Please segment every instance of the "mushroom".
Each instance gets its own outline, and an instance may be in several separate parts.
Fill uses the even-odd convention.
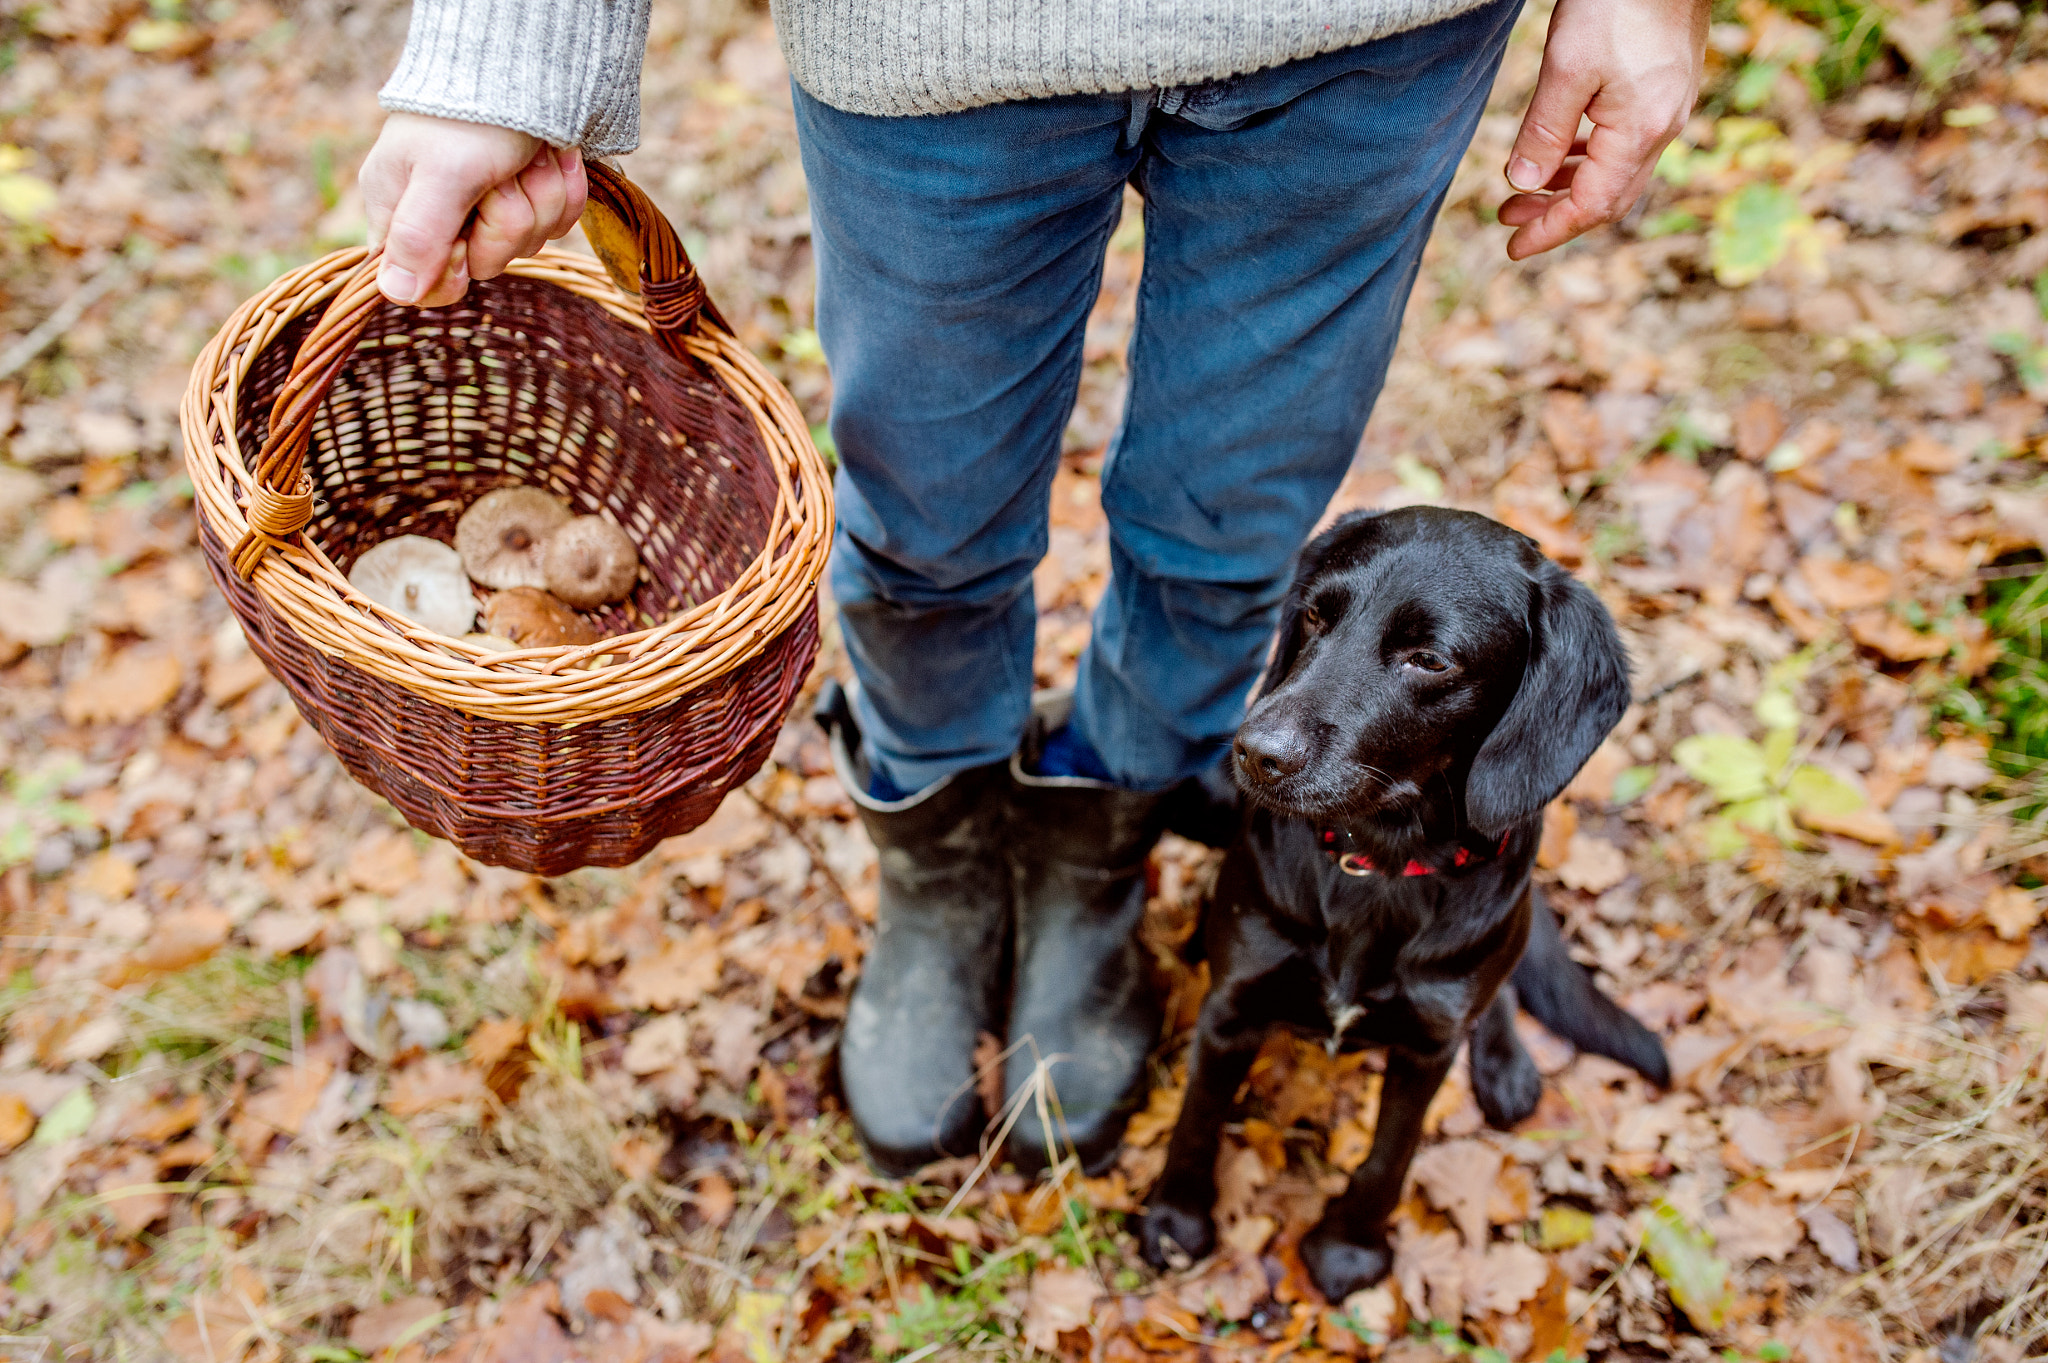
[[[636,546],[620,527],[599,515],[577,516],[553,532],[541,549],[548,591],[573,606],[586,608],[621,600],[629,594],[638,574],[639,562]]]
[[[483,620],[487,631],[522,648],[583,645],[602,637],[597,629],[557,598],[540,589],[521,587],[497,593],[484,605]]]
[[[510,651],[518,647],[511,640],[494,634],[474,632],[463,636],[463,641],[487,652],[497,652]]]
[[[476,614],[476,601],[458,553],[449,546],[422,536],[408,535],[388,539],[365,552],[350,569],[349,583],[366,597],[435,634],[458,637],[470,630]]]
[[[457,523],[455,545],[467,574],[477,583],[490,588],[544,587],[548,584],[542,564],[542,545],[547,538],[571,519],[571,512],[561,500],[537,488],[514,486],[492,490],[472,504]]]

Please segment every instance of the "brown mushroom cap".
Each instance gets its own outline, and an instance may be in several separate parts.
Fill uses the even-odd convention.
[[[490,598],[483,609],[483,622],[488,633],[511,641],[521,648],[579,645],[594,642],[601,636],[599,631],[556,597],[535,588],[521,587],[499,592]]]
[[[548,590],[574,607],[585,608],[622,600],[631,592],[639,570],[637,548],[621,528],[602,516],[577,516],[553,532],[543,547],[542,556]]]
[[[463,514],[456,528],[455,545],[467,574],[478,583],[491,588],[546,587],[546,577],[542,562],[542,544],[572,517],[568,507],[559,499],[541,489],[517,486],[496,489],[480,498]]]
[[[430,632],[457,638],[470,630],[476,614],[476,600],[457,552],[439,541],[406,534],[384,541],[364,553],[351,568],[348,581],[363,595]]]

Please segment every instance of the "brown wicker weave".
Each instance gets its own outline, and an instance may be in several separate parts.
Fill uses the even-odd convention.
[[[833,521],[828,475],[793,399],[733,337],[708,302],[672,228],[621,175],[591,165],[593,212],[611,211],[638,251],[639,299],[615,287],[596,260],[550,249],[443,309],[396,308],[376,292],[374,253],[342,250],[287,275],[243,305],[197,360],[181,416],[203,544],[211,569],[258,654],[356,778],[391,801],[414,826],[449,839],[476,860],[544,874],[633,861],[660,839],[695,827],[763,763],[817,649],[816,586]],[[427,632],[356,594],[345,574],[363,550],[400,533],[452,541],[455,520],[482,493],[513,482],[548,488],[581,513],[606,512],[641,546],[642,581],[630,599],[590,616],[612,635],[593,645],[497,652]],[[618,267],[616,233],[594,233]]]

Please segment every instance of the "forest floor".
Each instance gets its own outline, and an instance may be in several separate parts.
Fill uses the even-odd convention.
[[[871,927],[874,861],[808,724],[792,717],[769,764],[705,826],[628,868],[539,880],[468,863],[352,782],[252,657],[203,568],[174,416],[192,357],[239,300],[292,265],[361,237],[353,180],[406,19],[393,0],[61,0],[0,8],[0,1166],[0,1357],[26,1359],[740,1360],[963,1357],[1192,1358],[2011,1360],[2048,1350],[2048,958],[2038,786],[2039,568],[2048,528],[2048,16],[2012,6],[1738,5],[1713,28],[1710,96],[1627,223],[1519,267],[1504,259],[1499,172],[1539,61],[1541,18],[1525,20],[1426,258],[1395,368],[1339,506],[1464,505],[1513,523],[1598,588],[1635,655],[1637,704],[1548,817],[1540,870],[1579,953],[1668,1043],[1678,1079],[1668,1094],[1528,1029],[1547,1084],[1540,1112],[1512,1134],[1486,1129],[1460,1074],[1432,1109],[1388,1284],[1338,1304],[1319,1300],[1293,1248],[1370,1136],[1378,1062],[1277,1040],[1262,1055],[1223,1160],[1222,1251],[1177,1276],[1144,1268],[1130,1234],[1178,1104],[1180,1046],[1207,977],[1181,962],[1213,854],[1171,840],[1155,854],[1146,938],[1174,1017],[1115,1172],[1043,1183],[960,1165],[894,1185],[863,1167],[832,1089],[830,1051]],[[763,12],[721,0],[656,6],[642,147],[625,166],[679,224],[724,312],[820,422],[830,394],[812,323],[810,230],[783,65]],[[1135,210],[1112,242],[1038,585],[1041,680],[1069,677],[1109,563],[1096,476],[1117,411],[1144,236]]]

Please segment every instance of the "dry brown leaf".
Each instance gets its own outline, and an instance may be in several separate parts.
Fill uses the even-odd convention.
[[[1818,831],[1847,837],[1878,847],[1894,846],[1900,841],[1897,829],[1887,814],[1872,806],[1867,805],[1858,809],[1844,812],[1801,808],[1794,811],[1799,823]]]
[[[1938,441],[1924,432],[1917,432],[1894,453],[1898,460],[1907,467],[1923,473],[1938,474],[1953,472],[1966,461],[1965,453],[1961,450]]]
[[[1862,1323],[1836,1318],[1809,1319],[1799,1327],[1793,1342],[1793,1357],[1800,1363],[1877,1363],[1888,1355],[1874,1340],[1867,1326]]]
[[[1804,1231],[1792,1205],[1761,1184],[1740,1185],[1725,1196],[1725,1214],[1710,1219],[1718,1252],[1737,1263],[1761,1259],[1779,1263],[1804,1239]]]
[[[1466,1310],[1504,1314],[1517,1312],[1538,1293],[1550,1276],[1550,1263],[1546,1256],[1529,1245],[1517,1243],[1488,1245],[1478,1269],[1467,1274]]]
[[[1735,1157],[1728,1161],[1737,1172],[1745,1175],[1782,1166],[1789,1156],[1789,1147],[1783,1130],[1763,1112],[1750,1107],[1731,1107],[1718,1112],[1717,1119],[1726,1142]]]
[[[658,952],[630,961],[618,977],[617,987],[628,1004],[635,1008],[666,1011],[691,1006],[716,984],[723,970],[723,944],[717,931],[709,927],[698,927],[681,938],[667,941]]]
[[[1219,1161],[1217,1169],[1217,1199],[1213,1213],[1219,1223],[1228,1223],[1250,1214],[1255,1193],[1272,1179],[1271,1171],[1258,1151],[1248,1146],[1234,1146]]]
[[[403,830],[388,830],[362,839],[351,849],[346,866],[347,877],[357,886],[376,894],[393,895],[414,883],[420,875],[419,861],[410,832]]]
[[[645,1181],[652,1177],[669,1146],[667,1138],[656,1133],[638,1132],[626,1132],[616,1139],[610,1147],[609,1156],[612,1167],[629,1180]]]
[[[773,824],[745,791],[733,791],[724,800],[711,818],[688,833],[664,840],[657,847],[658,856],[671,863],[707,856],[723,858],[738,855],[766,840],[773,832]]]
[[[65,687],[59,710],[66,722],[76,726],[98,723],[131,723],[169,704],[183,685],[183,667],[176,655],[166,650],[139,647],[123,650]]]
[[[721,1227],[729,1220],[737,1206],[736,1193],[729,1181],[721,1174],[713,1171],[700,1178],[695,1186],[694,1197],[697,1210],[704,1223],[714,1228]]]
[[[1544,810],[1541,836],[1536,861],[1538,866],[1547,870],[1555,870],[1566,858],[1570,841],[1577,831],[1578,817],[1576,809],[1564,799],[1551,802]]]
[[[135,863],[113,852],[102,852],[91,858],[72,876],[71,884],[76,889],[115,903],[127,900],[134,894],[139,882],[139,871]]]
[[[428,1055],[399,1071],[392,1078],[381,1105],[393,1115],[401,1117],[483,1101],[488,1092],[482,1075],[473,1067],[436,1055]]]
[[[1598,895],[1620,883],[1630,874],[1626,855],[1612,842],[1592,834],[1574,833],[1568,840],[1565,858],[1556,868],[1559,881],[1572,889]]]
[[[190,968],[211,957],[226,940],[234,924],[229,914],[219,909],[196,908],[165,915],[154,923],[150,937],[130,955],[112,965],[102,976],[102,983],[112,990],[149,981]]]
[[[1199,1276],[1184,1283],[1173,1294],[1187,1310],[1225,1321],[1243,1321],[1270,1295],[1270,1288],[1259,1260],[1253,1256],[1227,1250],[1218,1255]]]
[[[168,1193],[157,1188],[157,1168],[154,1158],[138,1154],[130,1157],[119,1166],[100,1176],[94,1187],[104,1213],[120,1236],[136,1236],[170,1210],[171,1199]]]
[[[1950,651],[1954,642],[1947,636],[1916,631],[1903,620],[1887,611],[1874,609],[1853,613],[1847,620],[1848,631],[1855,641],[1895,662],[1912,662],[1941,657]]]
[[[32,1136],[37,1123],[35,1116],[24,1099],[17,1093],[0,1093],[0,1155],[12,1150]]]
[[[1278,1222],[1271,1216],[1262,1214],[1245,1217],[1226,1227],[1220,1235],[1220,1242],[1227,1248],[1239,1254],[1255,1256],[1263,1250],[1278,1228]]]
[[[687,1057],[689,1049],[689,1025],[683,1014],[665,1014],[634,1030],[629,1037],[621,1057],[622,1066],[629,1074],[646,1075],[667,1069]]]
[[[204,1110],[203,1099],[197,1093],[180,1097],[157,1097],[129,1111],[122,1119],[120,1130],[122,1139],[149,1142],[163,1142],[192,1129],[199,1122]]]
[[[263,910],[252,916],[244,926],[244,934],[257,951],[268,957],[288,955],[315,944],[323,938],[329,919],[314,908]]]
[[[365,1357],[375,1356],[403,1339],[418,1338],[423,1324],[444,1310],[442,1302],[432,1296],[411,1296],[400,1298],[357,1313],[350,1321],[346,1337],[350,1346]]]
[[[1919,930],[1916,935],[1926,955],[1949,984],[1959,986],[1972,985],[1995,975],[2015,970],[2026,957],[2028,945],[2025,941],[2013,942],[2004,940],[1986,926],[1951,931]]]
[[[1753,463],[1760,462],[1781,444],[1787,430],[1787,419],[1779,405],[1767,395],[1758,394],[1747,400],[1736,412],[1733,427],[1734,444],[1738,456]]]
[[[1459,1234],[1453,1230],[1421,1231],[1406,1217],[1394,1221],[1395,1276],[1411,1317],[1458,1321],[1463,1319],[1467,1266],[1479,1257],[1462,1249]]]
[[[1615,782],[1620,773],[1635,764],[1635,760],[1624,747],[1611,739],[1602,743],[1566,787],[1564,797],[1604,807],[1610,802]]]
[[[242,1111],[273,1131],[295,1136],[300,1132],[334,1071],[334,1064],[323,1056],[309,1056],[303,1063],[273,1072],[267,1087],[244,1102]]]
[[[1372,1128],[1355,1116],[1334,1124],[1329,1133],[1326,1158],[1331,1165],[1349,1175],[1369,1156],[1372,1138]]]
[[[1411,1167],[1414,1180],[1434,1206],[1448,1213],[1469,1247],[1477,1249],[1485,1245],[1489,1237],[1488,1208],[1503,1161],[1500,1151],[1483,1141],[1467,1139],[1450,1141],[1426,1148],[1416,1156]]]
[[[1860,1250],[1854,1230],[1824,1206],[1814,1206],[1801,1213],[1800,1217],[1808,1236],[1827,1259],[1843,1272],[1860,1272],[1862,1266]]]
[[[1839,613],[1863,610],[1884,605],[1898,595],[1891,575],[1874,563],[1810,556],[1800,562],[1799,572],[1817,600],[1829,610]]]
[[[2034,927],[2041,921],[2043,909],[2039,894],[2016,886],[2001,886],[1992,890],[1986,897],[1981,908],[1982,915],[1999,936],[2009,942],[2025,941]]]
[[[1082,1268],[1040,1268],[1031,1278],[1023,1321],[1023,1338],[1030,1347],[1055,1356],[1062,1354],[1060,1336],[1073,1331],[1085,1330],[1091,1325],[1094,1303],[1101,1290],[1093,1274]]]
[[[479,1069],[487,1071],[504,1060],[525,1043],[527,1024],[517,1019],[489,1018],[479,1023],[471,1032],[464,1045],[464,1052],[469,1061]]]

